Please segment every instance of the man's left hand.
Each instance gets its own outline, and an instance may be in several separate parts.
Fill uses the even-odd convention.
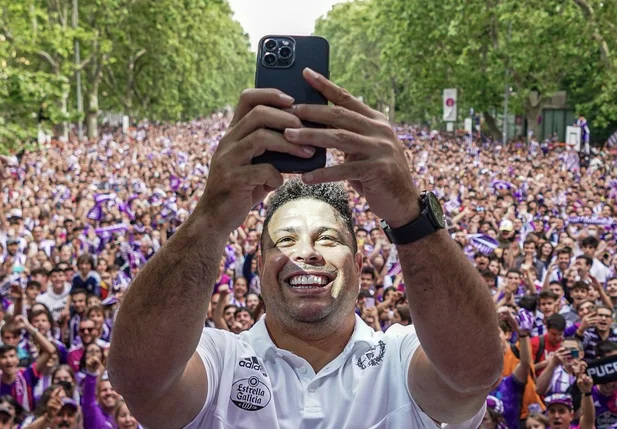
[[[303,74],[308,83],[324,95],[335,106],[313,105],[298,105],[286,110],[303,120],[326,125],[327,129],[304,128],[284,130],[286,139],[292,143],[316,147],[337,149],[345,153],[345,162],[339,165],[318,169],[303,175],[303,181],[310,184],[348,180],[354,189],[366,198],[373,212],[388,223],[391,227],[400,227],[420,216],[419,193],[414,185],[405,155],[403,146],[398,140],[385,115],[372,109],[340,87],[336,85],[323,76],[305,68]]]

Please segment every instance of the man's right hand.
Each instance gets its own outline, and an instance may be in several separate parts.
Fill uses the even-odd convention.
[[[288,142],[282,134],[271,130],[283,130],[287,128],[302,128],[302,123],[298,117],[282,110],[293,105],[294,100],[280,91],[273,89],[250,89],[243,92],[228,131],[221,141],[213,156],[207,185],[195,211],[206,215],[214,228],[219,229],[222,233],[229,234],[243,223],[251,208],[263,201],[267,194],[283,184],[283,176],[270,164],[252,165],[252,159],[268,151],[286,153],[304,158],[310,158],[314,152],[314,148],[308,148],[309,152],[305,152],[305,147]]]
[[[582,318],[580,328],[583,332],[590,328],[596,325],[598,320],[598,318],[596,312],[593,312]]]

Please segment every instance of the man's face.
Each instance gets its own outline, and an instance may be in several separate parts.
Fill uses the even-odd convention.
[[[228,326],[231,326],[233,321],[235,317],[235,314],[237,309],[234,307],[230,307],[225,310],[224,314],[224,318]]]
[[[547,330],[547,338],[549,343],[550,343],[554,346],[558,346],[561,342],[563,339],[563,332],[553,328]]]
[[[573,418],[573,412],[566,406],[562,404],[554,404],[549,407],[548,411],[549,423],[551,429],[569,429]]]
[[[42,228],[39,226],[38,226],[33,229],[33,236],[34,238],[37,242],[42,240],[43,237],[42,232]]]
[[[12,242],[7,245],[7,250],[9,255],[14,256],[17,254],[18,248],[18,244],[14,242]]]
[[[484,255],[482,255],[475,258],[476,266],[479,270],[484,270],[488,268],[489,262],[489,258]]]
[[[95,311],[91,311],[89,315],[89,320],[93,321],[96,327],[100,329],[102,326],[104,322],[104,316],[103,312],[97,310]]]
[[[574,359],[571,355],[567,357],[566,361],[564,363],[564,367],[569,370],[573,368],[575,364],[579,364],[582,360],[584,356],[584,350],[582,350],[577,341],[568,340],[564,340],[563,345],[562,345],[565,349],[570,351],[571,354],[573,350],[578,351],[579,358]]]
[[[566,270],[569,266],[570,264],[570,259],[569,255],[564,253],[565,254],[559,254],[558,257],[558,262],[559,268],[562,272]]]
[[[251,328],[253,324],[253,321],[249,313],[245,311],[238,311],[235,316],[235,320],[241,324],[242,328],[243,331]]]
[[[571,293],[575,305],[577,305],[584,300],[589,298],[589,291],[588,289],[578,288],[574,288]]]
[[[85,320],[80,323],[79,328],[79,334],[83,344],[89,344],[93,342],[98,332],[95,327],[94,321],[89,320]]]
[[[597,311],[598,323],[597,321],[596,329],[600,332],[604,332],[608,331],[612,323],[612,314],[611,310],[604,308],[599,308]]]
[[[544,299],[540,299],[540,311],[544,314],[545,318],[545,319],[555,313],[555,300],[551,298],[542,298]]]
[[[64,272],[58,271],[51,274],[51,281],[54,288],[59,289],[63,287],[66,280],[66,278]]]
[[[18,344],[20,339],[19,336],[9,332],[7,332],[2,336],[2,340],[3,344],[11,345],[16,347]]]
[[[533,243],[528,243],[524,244],[524,251],[525,255],[529,255],[527,256],[534,255],[536,252],[536,245]]]
[[[607,286],[607,291],[608,295],[612,298],[617,298],[617,279],[613,279],[608,281]]]
[[[54,419],[54,429],[78,429],[77,420],[77,411],[73,407],[69,405],[64,405],[61,409],[57,416]]]
[[[47,276],[45,276],[42,274],[37,274],[33,276],[33,280],[39,282],[40,285],[44,287],[47,284],[48,280]]]
[[[88,274],[91,269],[91,267],[90,263],[86,261],[87,262],[84,262],[80,263],[78,267],[81,274],[84,275],[84,276]]]
[[[591,302],[585,302],[578,307],[577,314],[579,317],[581,319],[591,313],[596,311],[596,306]]]
[[[507,279],[510,287],[517,287],[520,285],[521,279],[519,274],[517,273],[512,273],[512,272],[507,274]]]
[[[361,276],[361,289],[365,290],[369,290],[373,284],[373,278],[371,274],[367,273],[362,273]]]
[[[592,258],[596,255],[595,254],[596,248],[592,246],[587,245],[582,247],[583,253],[583,254]]]
[[[466,236],[464,232],[460,231],[459,231],[455,233],[454,240],[460,244],[464,246],[466,243]]]
[[[585,260],[583,259],[576,259],[575,264],[575,268],[576,268],[579,275],[579,276],[584,277],[588,272],[589,267],[587,265]]]
[[[268,227],[263,256],[260,256],[262,287],[265,304],[271,314],[280,319],[284,325],[302,329],[305,323],[324,322],[339,324],[352,313],[357,297],[362,255],[353,251],[353,239],[351,233],[345,228],[336,211],[327,203],[311,199],[289,201],[275,212]]]
[[[99,389],[99,395],[98,400],[100,404],[104,407],[109,409],[114,408],[116,404],[118,399],[118,395],[113,389],[109,381],[104,380],[100,382]]]
[[[12,375],[16,373],[18,369],[19,359],[15,350],[9,350],[4,355],[0,356],[0,370],[8,375]]]
[[[72,302],[75,312],[79,314],[83,314],[83,313],[86,308],[86,294],[81,293],[77,293],[79,294],[72,295],[71,300],[72,298]]]

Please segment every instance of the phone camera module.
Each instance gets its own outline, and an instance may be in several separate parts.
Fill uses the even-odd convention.
[[[280,58],[284,60],[290,59],[293,53],[292,49],[288,46],[283,46],[285,47],[280,48],[279,53]]]
[[[269,39],[265,41],[264,46],[267,51],[274,51],[277,47],[278,45],[275,39]]]
[[[277,58],[275,54],[271,53],[267,53],[264,57],[264,64],[267,66],[274,66],[277,62]]]

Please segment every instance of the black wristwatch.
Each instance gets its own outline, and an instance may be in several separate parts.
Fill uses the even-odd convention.
[[[420,198],[421,212],[420,217],[403,226],[396,228],[390,228],[384,220],[381,220],[381,226],[390,242],[396,245],[402,245],[412,243],[434,233],[440,229],[444,229],[446,225],[444,213],[438,199],[433,192],[423,191]]]

